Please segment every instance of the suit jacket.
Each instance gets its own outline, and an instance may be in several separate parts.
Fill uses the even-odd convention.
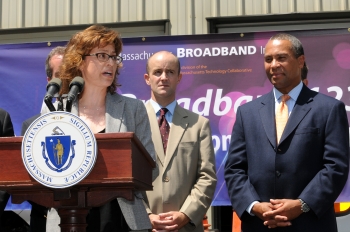
[[[10,137],[14,136],[14,131],[13,126],[9,113],[4,110],[0,108],[0,137]],[[10,195],[6,192],[4,191],[0,191],[0,218],[5,208],[8,201]]]
[[[31,201],[28,202],[32,205],[32,207],[30,217],[30,227],[31,231],[41,232],[45,232],[46,230],[46,221],[48,208],[45,207],[41,205],[35,203]],[[24,136],[28,128],[34,120],[36,120],[41,114],[39,113],[27,119],[22,123],[21,132],[21,136]]]
[[[147,112],[150,120],[152,135],[152,139],[154,143],[157,157],[157,166],[159,166],[159,176],[153,181],[154,191],[146,191],[149,205],[148,212],[156,214],[171,211],[180,211],[186,214],[195,226],[188,224],[179,231],[203,231],[202,221],[205,214],[212,201],[217,181],[215,169],[215,158],[209,122],[209,120],[205,118],[176,105],[174,113],[165,156],[157,119],[153,107],[149,101],[146,105]]]
[[[14,136],[14,131],[13,126],[9,113],[4,110],[0,108],[0,137],[10,137]]]
[[[297,218],[291,221],[293,226],[275,229],[275,231],[306,231],[333,232],[337,231],[333,204],[343,188],[347,180],[349,169],[349,127],[344,104],[335,99],[313,91],[304,85],[292,111],[279,144],[276,144],[275,107],[274,95],[272,91],[253,101],[239,107],[233,129],[227,161],[225,167],[225,178],[233,208],[241,218],[243,231],[247,232],[254,231],[270,231],[258,217],[249,215],[246,211],[247,207],[254,201],[267,202],[271,199],[303,199],[311,209],[308,213],[303,213]]]
[[[28,128],[34,120],[38,118],[41,114],[39,114],[41,113],[37,114],[29,118],[24,121],[23,121],[21,129],[21,134],[23,137],[25,133]]]
[[[150,126],[145,107],[143,103],[139,100],[134,99],[122,96],[116,93],[112,95],[108,93],[106,99],[106,126],[105,133],[124,132],[134,132],[138,138],[155,161],[155,155],[153,143],[152,143]],[[129,227],[133,230],[143,230],[152,228],[150,221],[143,202],[143,195],[139,192],[135,192],[135,196],[134,201],[129,201],[123,198],[117,198],[119,204],[122,212]],[[78,99],[73,103],[71,113],[78,115]],[[153,170],[153,179],[155,178],[155,174],[158,170]],[[47,108],[43,113],[49,112]]]

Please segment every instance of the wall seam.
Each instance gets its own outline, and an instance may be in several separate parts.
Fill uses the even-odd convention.
[[[20,27],[26,27],[25,22],[25,0],[22,0],[21,7],[22,5],[21,14],[21,20]]]
[[[2,17],[3,17],[3,12],[2,14],[3,10],[3,4],[2,0],[0,0],[0,27],[2,30],[3,26],[3,21],[4,21]]]

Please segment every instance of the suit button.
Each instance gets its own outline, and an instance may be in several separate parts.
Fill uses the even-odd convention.
[[[277,150],[280,152],[283,150],[279,149]]]
[[[276,171],[276,176],[279,177],[280,177],[281,173],[278,171]]]
[[[169,177],[165,177],[163,180],[165,181],[163,182],[169,182]]]

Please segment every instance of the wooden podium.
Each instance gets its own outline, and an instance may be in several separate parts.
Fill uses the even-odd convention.
[[[22,137],[14,137],[0,138],[0,189],[9,192],[12,196],[12,203],[20,204],[27,199],[43,206],[56,208],[61,218],[61,222],[60,226],[62,232],[81,232],[86,231],[86,216],[90,208],[102,205],[118,197],[122,197],[128,200],[133,200],[134,197],[133,192],[143,190],[152,190],[152,170],[155,166],[155,163],[136,136],[131,132],[125,133],[117,133],[95,134],[98,152],[97,159],[94,167],[90,174],[83,180],[76,185],[65,189],[52,189],[40,184],[32,178],[25,168],[22,159],[21,153]]]

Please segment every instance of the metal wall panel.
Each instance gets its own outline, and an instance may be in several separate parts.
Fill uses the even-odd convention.
[[[296,0],[296,12],[319,12],[321,4],[320,5],[320,0],[307,0],[309,1],[301,0]],[[336,2],[338,0],[334,1]]]
[[[243,15],[244,13],[244,6],[245,1],[243,0],[219,0],[215,2],[218,6],[219,12],[218,11],[218,16],[230,16]]]
[[[23,4],[23,0],[2,0],[1,3],[1,28],[19,28],[23,27],[22,21],[23,8],[24,8]]]
[[[117,1],[111,0],[104,0],[106,1],[101,1],[97,4],[96,9],[97,7],[97,18],[96,16],[97,23],[104,23],[115,22],[120,21],[119,6]]]
[[[332,11],[341,10],[342,8],[342,2],[345,2],[343,1],[338,1],[326,0],[322,0],[321,3],[322,5],[321,10],[324,11]]]
[[[62,41],[67,41],[70,37],[78,31],[72,30],[67,30],[65,31],[60,31],[59,33],[55,32],[49,32],[41,33],[43,32],[33,33],[19,33],[4,35],[0,35],[0,44],[24,43],[29,42],[39,42]],[[164,26],[149,26],[145,27],[138,27],[137,30],[130,28],[115,28],[120,34],[122,38],[131,37],[139,37],[141,33],[143,37],[144,36],[160,36],[164,35]]]
[[[76,0],[71,2],[72,6],[71,10],[72,24],[92,24],[96,21],[95,18],[96,14],[95,13],[96,7],[95,3],[97,3],[93,0],[83,0],[85,1],[80,0]]]
[[[208,33],[206,17],[213,17],[240,16],[246,16],[272,14],[279,14],[333,11],[341,11],[350,10],[350,0],[239,0],[0,0],[0,29],[9,29],[48,26],[62,26],[101,23],[124,22],[166,19],[170,20],[169,34],[173,35],[194,34],[203,34]]]
[[[47,4],[47,22],[46,26],[68,25],[72,24],[71,16],[70,11],[71,13],[71,4],[70,0],[49,0]]]
[[[268,13],[265,11],[267,10],[266,1],[264,0],[259,1],[251,0],[246,0],[241,3],[244,4],[244,15],[259,15]]]
[[[207,21],[204,19],[209,15],[217,15],[217,6],[216,1],[210,0],[195,0],[194,3],[195,4],[194,11],[194,16],[195,14],[194,21],[195,23],[194,34],[202,34],[206,33],[207,29]]]
[[[47,13],[47,3],[46,1],[38,0],[25,0],[27,1],[23,1],[24,5],[24,16],[25,20],[24,23],[24,27],[27,27],[27,25],[31,26],[32,25],[42,26],[46,26],[47,22],[47,17],[46,19]]]
[[[296,12],[295,7],[295,0],[285,0],[287,1],[272,0],[270,1],[266,0],[267,9],[266,13],[269,14],[284,14],[294,12]]]
[[[144,7],[145,11],[145,15],[144,20],[165,19],[169,18],[168,17],[168,9],[169,9],[168,5],[168,1],[164,0],[150,0],[152,1],[147,1],[147,2]]]

